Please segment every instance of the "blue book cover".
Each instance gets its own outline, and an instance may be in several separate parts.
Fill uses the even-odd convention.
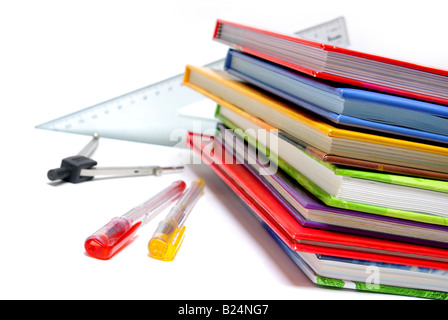
[[[338,87],[337,84],[316,79],[268,61],[240,52],[230,49],[226,57],[225,68],[227,72],[247,82],[324,118],[334,123],[408,137],[443,143],[448,143],[448,107],[440,105],[352,87]]]

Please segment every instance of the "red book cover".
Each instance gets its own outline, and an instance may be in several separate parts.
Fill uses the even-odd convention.
[[[236,49],[319,78],[340,82],[361,87],[427,101],[448,105],[448,70],[445,70],[347,49],[303,39],[297,37],[226,21],[218,20],[216,26],[213,39],[224,43]]]
[[[281,204],[252,174],[244,165],[237,162],[233,157],[234,162],[229,163],[233,155],[220,144],[219,140],[192,133],[188,133],[186,144],[196,152],[207,165],[259,216],[292,250],[320,254],[374,261],[448,270],[448,250],[444,249],[355,235],[303,227],[291,216]]]

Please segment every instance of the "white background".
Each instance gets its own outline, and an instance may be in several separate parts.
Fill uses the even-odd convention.
[[[180,174],[155,177],[100,179],[81,184],[51,183],[46,179],[46,170],[58,166],[61,159],[79,151],[90,140],[85,136],[34,129],[37,125],[183,72],[185,64],[202,65],[224,57],[228,47],[211,40],[215,22],[219,18],[282,32],[293,32],[344,15],[346,19],[353,48],[378,53],[448,69],[447,23],[445,1],[285,1],[235,0],[215,1],[91,1],[1,1],[0,6],[0,85],[1,135],[0,182],[2,186],[0,200],[0,299],[386,299],[400,299],[404,297],[325,289],[314,286],[261,227],[226,185],[205,165],[190,165]],[[109,261],[99,261],[86,256],[83,246],[85,238],[114,217],[121,215],[176,179],[183,179],[188,183],[200,176],[207,182],[206,191],[187,221],[186,239],[175,260],[167,264],[147,257],[147,244],[161,216],[140,229],[131,244]],[[164,164],[179,156],[179,150],[146,144],[102,139],[94,158],[99,166]]]

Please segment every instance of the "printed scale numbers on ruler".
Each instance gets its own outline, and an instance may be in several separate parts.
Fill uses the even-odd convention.
[[[36,128],[87,135],[99,134],[102,138],[107,138],[173,146],[179,143],[179,137],[187,131],[214,130],[216,123],[212,115],[208,118],[199,118],[182,114],[184,106],[186,110],[200,107],[201,103],[207,102],[202,95],[182,86],[183,73],[148,86],[79,111],[40,125]],[[208,65],[214,68],[218,68],[223,65],[223,60]],[[208,106],[212,111],[217,106],[213,105]]]
[[[96,133],[102,137],[107,138],[171,146],[184,146],[184,139],[187,132],[199,133],[213,135],[216,130],[216,121],[213,116],[216,105],[202,95],[182,85],[183,73],[145,87],[76,112],[36,126],[36,128],[91,136]],[[344,47],[349,45],[347,30],[344,17],[340,17],[293,34],[303,38]],[[224,59],[205,65],[217,69],[222,69]],[[201,116],[208,112],[210,116]]]

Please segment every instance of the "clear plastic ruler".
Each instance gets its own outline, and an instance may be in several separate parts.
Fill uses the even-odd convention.
[[[330,44],[341,47],[348,47],[350,43],[349,44],[349,40],[348,33],[345,18],[341,16],[332,20],[323,23],[294,33],[296,35],[303,38],[314,41],[319,42]]]
[[[202,95],[187,87],[182,85],[183,73],[175,76],[95,105],[36,126],[39,129],[87,135],[97,134],[101,137],[115,139],[155,144],[173,146],[182,146],[187,132],[192,132],[213,135],[216,129],[216,120],[212,119],[216,105]],[[298,36],[322,42],[345,46],[349,42],[344,18],[336,19],[296,33]],[[213,68],[223,69],[224,59],[206,65]]]
[[[87,135],[98,134],[100,137],[123,140],[173,146],[181,144],[181,140],[187,131],[198,132],[206,132],[215,129],[216,125],[213,115],[206,117],[193,116],[188,113],[195,114],[194,109],[201,109],[201,103],[208,102],[202,95],[182,85],[183,73],[164,80],[73,113],[39,125],[35,128]],[[214,68],[223,68],[223,59],[207,65]],[[213,112],[216,104],[204,106]]]

